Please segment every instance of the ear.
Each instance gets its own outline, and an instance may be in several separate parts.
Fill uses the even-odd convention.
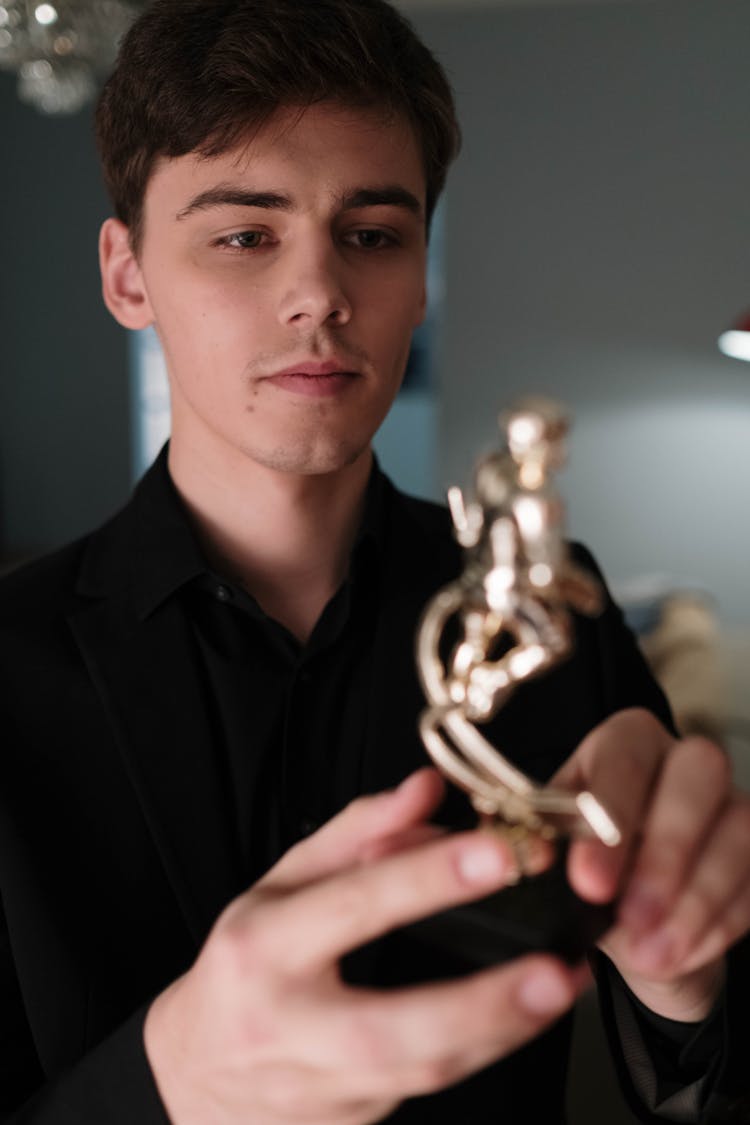
[[[140,267],[130,245],[128,228],[117,219],[111,218],[105,221],[100,231],[99,246],[99,255],[103,297],[106,306],[118,322],[126,328],[141,329],[153,323],[154,317]]]

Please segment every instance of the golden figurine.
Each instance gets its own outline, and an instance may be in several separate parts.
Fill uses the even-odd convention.
[[[552,478],[564,461],[569,418],[559,404],[544,398],[524,398],[499,417],[504,446],[477,464],[474,498],[467,503],[458,487],[449,490],[448,497],[457,539],[465,551],[465,569],[456,581],[439,591],[426,608],[417,636],[417,665],[428,706],[420,718],[420,733],[430,755],[443,774],[466,791],[484,823],[508,834],[516,849],[520,872],[528,871],[529,839],[594,835],[612,847],[620,841],[620,832],[608,812],[590,792],[573,792],[533,782],[484,737],[474,724],[488,721],[524,681],[552,667],[570,653],[572,641],[569,607],[592,616],[600,611],[603,596],[597,580],[570,560],[564,537],[564,507]],[[449,619],[458,619],[459,639],[447,661],[440,657],[440,642]]]

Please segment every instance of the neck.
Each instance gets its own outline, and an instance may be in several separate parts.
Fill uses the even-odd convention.
[[[369,447],[352,464],[330,473],[307,476],[270,469],[237,452],[229,465],[225,456],[220,463],[172,439],[169,454],[169,473],[188,511],[207,558],[219,573],[243,586],[254,596],[266,613],[289,629],[304,644],[324,607],[346,577],[351,551],[361,519],[372,457]]]

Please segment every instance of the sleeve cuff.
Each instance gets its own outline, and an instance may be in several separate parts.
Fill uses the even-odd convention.
[[[699,1023],[683,1023],[663,1018],[650,1011],[634,996],[608,959],[599,955],[597,968],[603,1007],[608,1014],[616,1061],[624,1087],[633,1108],[641,1119],[648,1122],[670,1121],[684,1125],[695,1125],[702,1121],[703,1110],[720,1066],[725,1045],[725,997],[721,995],[708,1017]]]
[[[7,1125],[134,1125],[170,1125],[146,1056],[143,1040],[143,1026],[148,1005],[145,1005],[69,1071],[46,1086],[28,1103],[8,1120]]]

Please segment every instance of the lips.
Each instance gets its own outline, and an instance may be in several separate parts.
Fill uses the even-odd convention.
[[[359,372],[347,368],[344,362],[334,361],[303,361],[267,376],[265,380],[278,388],[292,393],[309,397],[331,397],[347,390],[355,382]]]
[[[333,361],[303,361],[268,376],[272,379],[282,377],[299,375],[313,377],[322,377],[334,375],[353,375],[358,373],[347,367],[345,362]]]

